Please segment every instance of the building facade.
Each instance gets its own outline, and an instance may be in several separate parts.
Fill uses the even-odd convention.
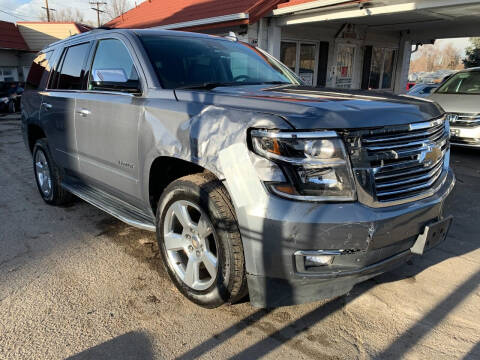
[[[25,41],[18,30],[18,28],[12,23],[0,21],[0,83],[5,82],[13,82],[23,80],[24,74],[26,71],[28,74],[28,68],[32,59],[30,51]]]
[[[90,30],[91,29],[83,25],[71,22],[20,22],[16,24],[2,21],[0,21],[0,83],[5,82],[13,82],[26,81],[30,67],[36,53],[51,43],[64,38]]]
[[[177,0],[166,5],[162,0],[148,0],[106,24],[111,27],[130,28],[144,28],[149,27],[203,32],[218,35],[225,35],[232,30],[242,40],[266,50],[286,64],[308,84],[315,86],[348,89],[366,89],[399,93],[405,93],[412,46],[431,43],[438,38],[480,36],[480,1],[474,0],[296,0]]]

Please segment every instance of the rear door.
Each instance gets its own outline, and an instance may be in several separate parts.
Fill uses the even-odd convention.
[[[65,47],[62,52],[54,72],[51,77],[48,87],[42,94],[42,99],[40,111],[40,119],[42,126],[46,132],[50,148],[57,164],[66,169],[77,172],[79,168],[78,164],[77,145],[76,141],[74,120],[76,97],[78,93],[84,85],[85,66],[91,46],[91,42],[86,42]]]
[[[93,58],[89,72],[87,91],[80,93],[77,99],[75,121],[80,166],[81,172],[87,182],[96,187],[106,191],[121,199],[131,203],[137,206],[140,198],[138,149],[138,124],[143,107],[143,98],[127,87],[127,83],[139,83],[139,64],[133,54],[133,49],[126,39],[119,35],[112,35],[112,37],[100,38],[94,46]]]

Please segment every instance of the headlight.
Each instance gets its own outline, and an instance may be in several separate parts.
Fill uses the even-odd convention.
[[[0,97],[0,102],[6,103],[9,102],[9,98],[7,97],[2,97],[1,99]]]
[[[281,196],[310,201],[352,201],[356,199],[356,195],[351,167],[342,141],[334,131],[309,132],[278,132],[256,129],[251,131],[251,136],[253,149],[257,154],[267,158],[281,166],[290,182],[288,183],[271,183],[267,184],[273,192]]]

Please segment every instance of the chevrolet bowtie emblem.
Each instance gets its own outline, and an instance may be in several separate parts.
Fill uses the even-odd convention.
[[[442,152],[441,147],[437,146],[430,146],[420,154],[419,157],[420,162],[422,162],[425,167],[428,167],[436,163],[440,160],[442,156]]]

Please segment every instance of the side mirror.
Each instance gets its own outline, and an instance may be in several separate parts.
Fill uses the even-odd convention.
[[[128,78],[124,70],[119,68],[120,69],[97,69],[93,70],[92,75],[92,80],[90,83],[90,88],[93,90],[101,90],[120,91],[132,93],[140,93],[140,81],[137,79],[128,79]]]

